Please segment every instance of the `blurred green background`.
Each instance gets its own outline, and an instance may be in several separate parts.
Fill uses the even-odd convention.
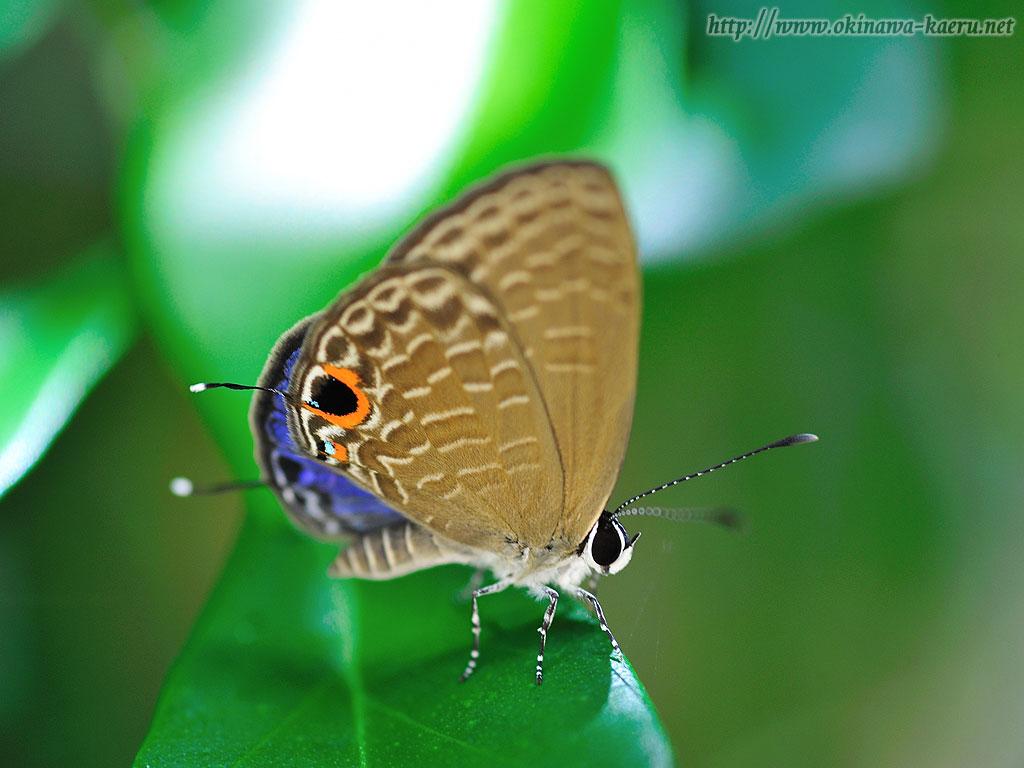
[[[627,527],[645,532],[630,568],[600,586],[608,620],[658,710],[681,766],[1002,766],[1024,762],[1024,583],[1022,486],[1024,275],[1024,52],[1019,35],[1003,38],[845,37],[734,41],[705,34],[707,14],[754,18],[758,5],[666,2],[358,4],[169,0],[148,3],[17,0],[0,9],[0,567],[0,750],[14,765],[112,765],[129,763],[145,736],[161,684],[225,563],[242,517],[243,498],[173,499],[166,481],[179,473],[204,481],[254,476],[244,395],[189,397],[186,384],[198,380],[254,381],[276,336],[373,265],[418,216],[504,164],[545,154],[581,153],[608,162],[620,178],[644,257],[644,321],[635,425],[617,499],[794,431],[815,431],[820,444],[759,458],[664,494],[665,504],[734,504],[749,518],[745,535],[634,518]],[[784,18],[1007,17],[1016,3],[842,6],[780,5]]]

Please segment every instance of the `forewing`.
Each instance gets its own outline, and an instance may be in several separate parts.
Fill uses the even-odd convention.
[[[299,406],[290,409],[290,428],[299,444],[413,520],[456,542],[496,552],[519,543],[533,548],[548,545],[551,531],[535,524],[561,507],[562,476],[552,430],[539,392],[501,308],[487,294],[447,267],[427,263],[379,268],[329,306],[310,327],[292,377],[289,395]]]
[[[559,162],[536,165],[508,173],[470,192],[426,220],[394,249],[388,260],[393,263],[443,264],[459,272],[490,295],[513,329],[541,391],[553,429],[565,477],[564,509],[553,512],[547,505],[542,514],[554,514],[543,523],[554,537],[580,542],[598,518],[614,487],[625,453],[634,405],[639,325],[639,280],[634,243],[615,183],[604,167],[584,162]]]
[[[360,534],[402,519],[402,515],[383,501],[295,445],[287,427],[288,405],[279,395],[257,390],[250,408],[250,423],[255,443],[255,455],[263,479],[273,491],[295,525],[315,537],[328,540],[342,539],[351,534]],[[284,391],[288,389],[292,371],[311,319],[307,318],[283,335],[274,348],[259,379],[259,385]]]

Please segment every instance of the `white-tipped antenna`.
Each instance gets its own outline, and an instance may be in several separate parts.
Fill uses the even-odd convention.
[[[180,497],[186,497],[202,495],[215,495],[228,492],[246,490],[266,486],[263,481],[253,481],[235,482],[197,488],[189,478],[183,477],[175,477],[170,482],[170,490],[173,495]]]
[[[232,383],[220,382],[201,382],[190,385],[189,390],[194,393],[198,393],[215,388],[226,388],[234,390],[257,390],[264,391],[276,394],[288,399],[287,393],[277,389],[268,387],[241,385]]]
[[[200,382],[188,386],[191,393],[200,393],[210,389],[219,388],[223,388],[240,391],[253,390],[262,391],[278,395],[288,404],[298,409],[303,405],[300,401],[292,397],[286,392],[275,388],[256,385],[251,386],[225,382]]]
[[[612,519],[624,513],[623,510],[637,501],[650,495],[689,480],[704,475],[762,452],[777,448],[818,441],[817,435],[806,433],[792,435],[697,472],[687,475],[646,491],[620,504],[612,514]]]

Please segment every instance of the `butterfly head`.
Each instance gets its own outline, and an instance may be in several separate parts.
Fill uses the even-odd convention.
[[[618,573],[630,562],[635,541],[639,538],[639,532],[630,538],[623,526],[608,511],[604,511],[580,547],[579,552],[589,566],[599,573],[606,575]]]

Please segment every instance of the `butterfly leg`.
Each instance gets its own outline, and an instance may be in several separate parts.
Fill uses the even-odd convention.
[[[546,594],[549,599],[549,605],[545,612],[541,626],[538,630],[541,636],[536,671],[536,682],[539,686],[543,681],[543,675],[542,671],[544,651],[546,643],[547,632],[551,625],[556,609],[559,593],[552,588],[547,586],[542,586],[541,590]]]
[[[472,593],[482,585],[486,574],[486,569],[477,567],[474,571],[470,579],[464,588],[460,590],[456,596],[457,601],[463,603],[468,602],[472,597]]]
[[[622,654],[618,644],[615,639],[608,626],[602,609],[595,595],[581,588],[576,591],[578,596],[590,602],[595,609],[599,621],[600,627],[606,634],[610,640],[614,653],[622,660]]]
[[[464,681],[472,674],[475,669],[479,655],[479,641],[481,629],[478,607],[478,598],[489,594],[493,594],[504,590],[511,584],[511,580],[502,580],[490,585],[476,589],[472,592],[472,630],[474,637],[472,650],[466,667],[459,679],[460,682]]]

